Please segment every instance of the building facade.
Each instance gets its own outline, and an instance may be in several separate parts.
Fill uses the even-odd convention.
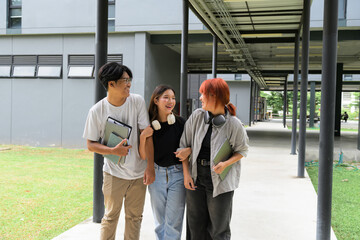
[[[1,111],[0,124],[0,144],[16,144],[36,146],[57,146],[75,148],[84,148],[86,144],[82,136],[83,129],[89,108],[95,103],[95,86],[94,69],[96,9],[96,0],[64,0],[60,1],[50,0],[0,0],[0,107]],[[108,61],[116,61],[131,67],[134,77],[131,92],[142,95],[148,104],[153,89],[159,84],[168,84],[175,88],[178,102],[180,94],[180,53],[170,41],[165,44],[160,44],[152,39],[155,34],[158,40],[162,35],[179,34],[182,28],[182,0],[109,0],[109,16]],[[218,75],[228,81],[231,93],[231,101],[238,107],[237,114],[244,124],[249,124],[250,116],[251,83],[248,74],[231,74],[229,75]],[[339,8],[339,17],[344,27],[360,26],[360,18],[356,10],[360,3],[356,0],[338,0],[343,8]],[[203,80],[212,76],[204,74],[189,75],[188,98],[192,99],[190,109],[200,106],[198,100],[198,88]],[[314,0],[312,6],[311,27],[315,29],[322,26],[323,0]],[[189,11],[189,34],[209,34],[205,27],[191,11]]]

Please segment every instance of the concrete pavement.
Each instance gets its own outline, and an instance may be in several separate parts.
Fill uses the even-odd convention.
[[[307,174],[305,178],[297,178],[297,155],[290,155],[290,145],[289,130],[283,128],[281,123],[262,122],[247,128],[251,147],[247,158],[242,160],[242,174],[239,187],[235,192],[233,204],[233,213],[231,225],[232,239],[259,240],[305,240],[316,239],[317,195]],[[55,238],[57,240],[99,239],[99,233],[100,225],[94,223],[89,219]],[[147,194],[141,232],[141,240],[155,240],[152,214],[148,195]],[[122,211],[117,232],[117,239],[123,239],[124,216]],[[185,240],[185,229],[181,238]],[[337,239],[332,232],[332,240]]]

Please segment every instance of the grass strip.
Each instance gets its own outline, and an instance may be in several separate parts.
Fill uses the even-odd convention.
[[[356,168],[341,166],[334,166],[333,172],[332,199],[332,226],[338,240],[360,239],[360,171]],[[307,171],[310,177],[316,191],[318,188],[318,166],[307,167]]]
[[[1,200],[0,211],[0,239],[51,239],[88,218],[92,215],[92,194],[93,162],[91,161],[93,154],[86,150],[65,149],[57,148],[38,148],[22,146],[6,145],[0,145],[0,196]]]

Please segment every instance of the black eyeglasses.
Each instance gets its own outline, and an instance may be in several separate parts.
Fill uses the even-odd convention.
[[[122,82],[125,82],[127,84],[132,82],[132,78],[121,78],[118,80],[122,80]]]

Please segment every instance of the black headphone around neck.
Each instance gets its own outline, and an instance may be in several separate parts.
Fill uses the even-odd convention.
[[[216,127],[221,127],[226,121],[226,115],[228,114],[228,110],[226,106],[225,109],[225,114],[222,114],[215,116],[210,112],[205,110],[204,119],[205,124],[209,124],[211,122]]]

